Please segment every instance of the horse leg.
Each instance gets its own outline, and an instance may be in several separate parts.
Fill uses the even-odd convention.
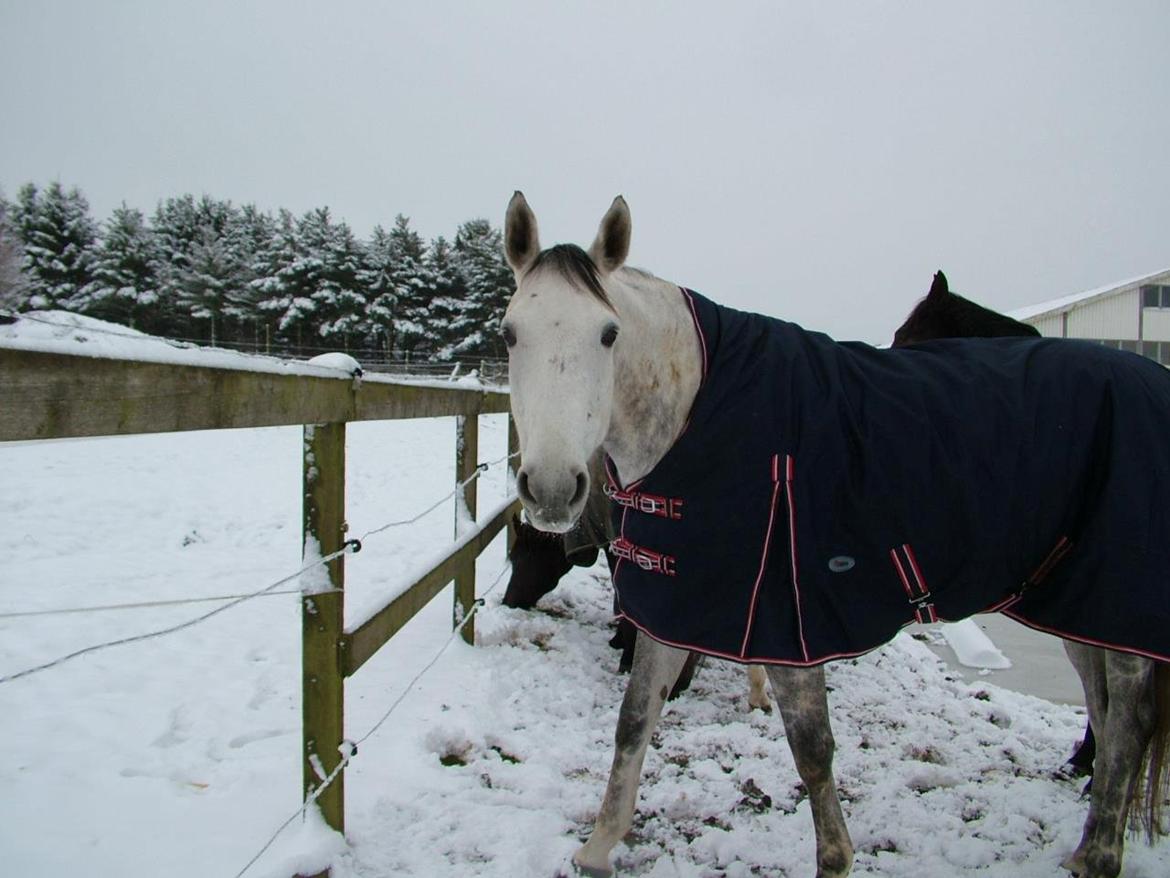
[[[1089,811],[1078,848],[1063,865],[1080,878],[1114,878],[1120,873],[1126,823],[1138,773],[1155,725],[1155,710],[1153,684],[1153,662],[1145,658],[1065,641],[1066,651],[1081,677],[1085,691],[1090,720],[1097,742]]]
[[[767,670],[772,685],[773,695],[779,707],[789,745],[800,777],[808,791],[816,838],[817,878],[843,878],[849,873],[853,859],[853,849],[837,794],[832,765],[835,746],[830,724],[823,667],[797,668],[769,666]]]
[[[766,670],[761,665],[748,665],[747,670],[749,685],[748,701],[750,710],[758,709],[766,713],[771,713],[771,705],[766,689]]]
[[[688,655],[688,651],[662,645],[639,631],[630,678],[621,707],[616,730],[614,756],[606,792],[590,838],[573,856],[573,862],[579,873],[591,876],[612,876],[608,854],[630,828],[635,808],[636,795],[646,749],[659,718],[671,685],[677,678]]]

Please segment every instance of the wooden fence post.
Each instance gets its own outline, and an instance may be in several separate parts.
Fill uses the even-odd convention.
[[[340,645],[343,632],[344,555],[302,576],[302,633],[303,786],[305,798],[336,768],[342,757],[339,748],[343,742],[344,663]],[[303,511],[304,563],[340,551],[345,540],[345,423],[304,425]],[[344,834],[344,771],[316,801],[328,826]]]
[[[478,467],[478,415],[456,417],[456,481],[462,482],[470,478]],[[475,559],[471,558],[459,567],[455,577],[453,620],[456,627],[471,612],[475,599]],[[477,508],[477,479],[466,484],[456,499],[455,524],[455,537],[461,536],[475,521]],[[474,644],[474,618],[462,628],[461,636],[466,643]]]

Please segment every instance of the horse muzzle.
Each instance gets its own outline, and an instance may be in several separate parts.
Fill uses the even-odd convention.
[[[535,468],[525,464],[517,474],[517,492],[531,523],[541,531],[563,533],[571,529],[576,523],[584,509],[589,489],[589,477],[584,467],[574,466],[559,472]]]

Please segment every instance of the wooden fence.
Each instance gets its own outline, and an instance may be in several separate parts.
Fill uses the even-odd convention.
[[[303,505],[304,545],[316,547],[322,558],[340,550],[346,542],[345,505],[345,424],[354,421],[454,416],[456,420],[456,481],[465,482],[478,466],[478,415],[508,412],[508,394],[456,386],[416,385],[298,373],[248,371],[199,365],[144,362],[0,348],[0,441],[28,440],[214,429],[304,425]],[[464,532],[451,553],[366,620],[349,631],[344,628],[344,553],[326,564],[332,591],[302,595],[303,788],[306,799],[320,783],[319,769],[330,774],[342,760],[344,682],[450,582],[454,581],[453,625],[470,613],[475,600],[475,559],[507,524],[518,506],[512,502]],[[343,773],[316,800],[328,825],[344,833]],[[462,501],[474,522],[477,506],[476,481],[464,485]],[[474,642],[473,619],[461,631],[466,642]],[[509,453],[517,449],[516,434],[509,419]]]

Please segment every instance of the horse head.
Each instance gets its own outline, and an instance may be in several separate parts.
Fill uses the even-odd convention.
[[[530,521],[541,530],[562,533],[570,529],[580,516],[589,493],[588,460],[605,439],[610,423],[614,397],[615,353],[621,321],[607,291],[608,278],[623,265],[629,249],[631,222],[624,199],[617,197],[601,222],[596,239],[588,251],[571,245],[559,245],[541,251],[535,217],[523,195],[517,191],[509,203],[505,223],[505,254],[517,282],[500,328],[508,350],[511,406],[520,442],[522,465],[517,475],[517,489]]]
[[[950,291],[947,280],[941,270],[935,274],[929,293],[916,306],[894,335],[893,347],[898,348],[934,339],[949,338],[1039,336],[1039,331],[1033,327],[980,305]]]

